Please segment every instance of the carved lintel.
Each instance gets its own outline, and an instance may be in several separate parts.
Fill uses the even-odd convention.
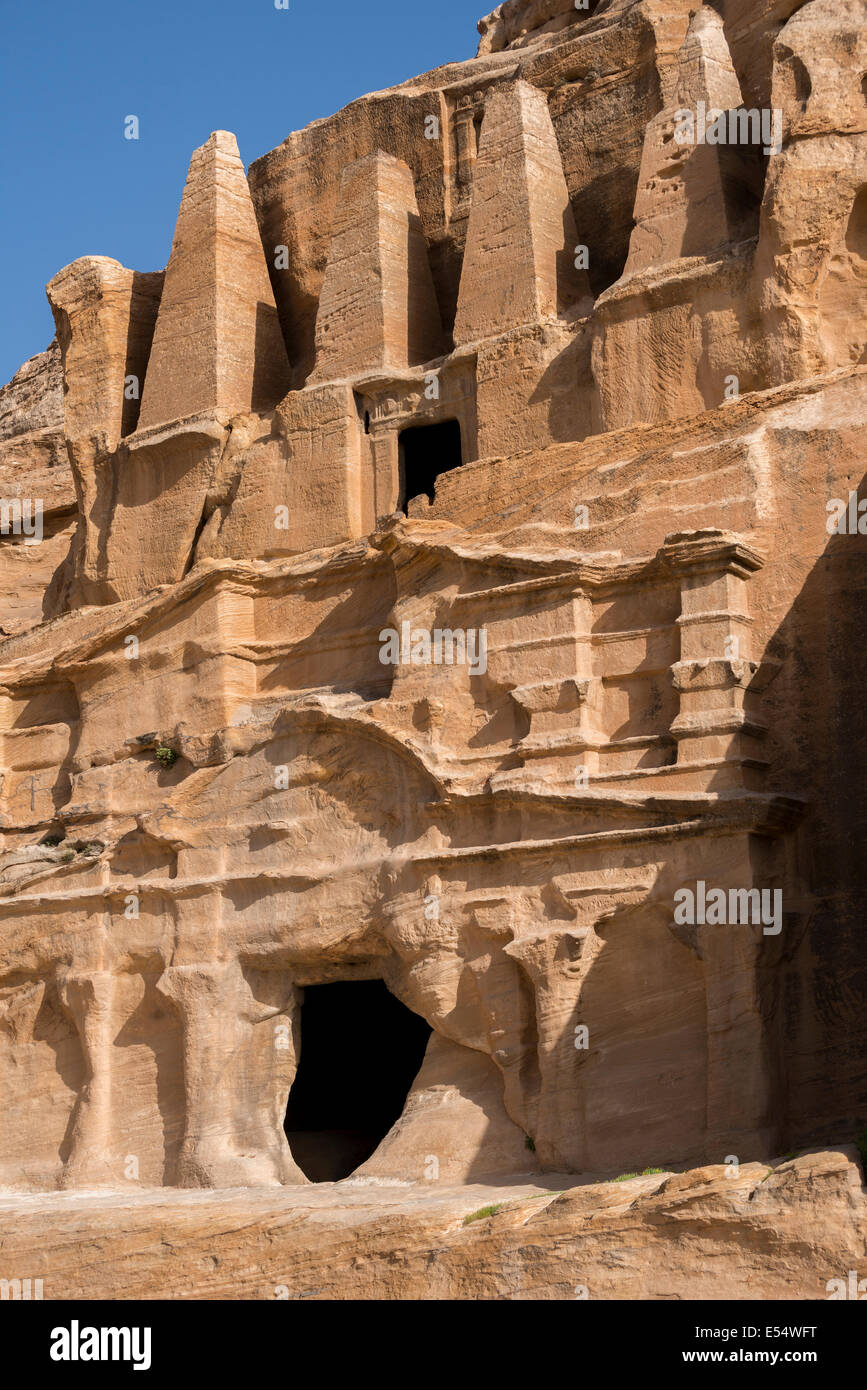
[[[544,682],[514,688],[510,693],[512,698],[524,712],[530,715],[541,712],[564,713],[576,710],[587,701],[592,682],[588,679],[568,678],[560,681]]]

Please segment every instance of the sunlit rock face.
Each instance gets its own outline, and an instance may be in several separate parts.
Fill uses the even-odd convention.
[[[731,1216],[719,1166],[744,1164],[751,1204],[766,1162],[804,1146],[851,1144],[866,1113],[865,1066],[863,607],[867,129],[863,16],[854,0],[743,4],[509,0],[483,22],[479,55],[364,99],[295,134],[244,171],[233,135],[217,131],[192,155],[168,269],[141,273],[94,255],[60,270],[48,286],[58,339],[0,391],[2,854],[0,858],[0,1185],[17,1191],[296,1187],[348,1177],[367,1186],[525,1182],[696,1167],[713,1187],[722,1246]],[[788,1233],[796,1199],[836,1222],[858,1175],[855,1150],[809,1163],[767,1189],[767,1224]],[[762,1296],[821,1296],[783,1260]],[[585,1220],[588,1196],[546,1209],[541,1235]],[[655,1176],[627,1223],[654,1225]],[[648,1272],[637,1293],[665,1295]]]

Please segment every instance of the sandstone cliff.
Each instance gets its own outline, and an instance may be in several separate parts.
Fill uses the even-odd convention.
[[[99,1275],[106,1296],[177,1293],[264,1298],[277,1283],[326,1297],[573,1297],[576,1283],[602,1297],[818,1297],[839,1271],[866,1270],[863,1177],[854,1143],[867,1129],[864,806],[863,474],[867,387],[867,47],[858,0],[588,0],[510,0],[481,22],[479,55],[363,99],[293,135],[245,171],[233,135],[218,130],[192,154],[168,268],[144,273],[94,255],[61,269],[48,285],[58,340],[0,392],[0,461],[7,500],[39,499],[44,537],[9,526],[0,543],[2,766],[0,885],[0,1169],[8,1250],[18,1250],[27,1211],[38,1210],[66,1254],[40,1265],[59,1293],[77,1295],[82,1242],[133,1200]],[[169,1219],[183,1230],[184,1257],[167,1270],[160,1249],[126,1253]],[[193,1202],[177,1188],[221,1189]]]

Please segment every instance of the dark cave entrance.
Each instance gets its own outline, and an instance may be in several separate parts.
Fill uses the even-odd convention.
[[[380,980],[342,983],[305,987],[301,1016],[299,1066],[289,1096],[284,1128],[294,1160],[308,1178],[314,1182],[337,1181],[348,1176],[370,1157],[402,1112],[409,1089],[421,1066],[431,1029],[426,1021],[405,1007]]]
[[[426,495],[431,504],[434,500],[436,479],[442,474],[460,466],[463,462],[461,428],[458,420],[454,419],[433,425],[413,427],[402,431],[399,437],[400,507],[406,514],[409,501],[418,496]]]

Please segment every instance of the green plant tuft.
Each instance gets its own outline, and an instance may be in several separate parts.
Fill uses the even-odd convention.
[[[503,1202],[483,1207],[464,1218],[463,1225],[466,1226],[476,1221],[484,1219],[494,1215],[503,1207]]]
[[[156,749],[155,755],[157,760],[165,767],[170,768],[176,762],[178,755],[174,749],[167,745],[159,745]]]
[[[534,1139],[530,1135],[525,1135],[525,1148],[531,1152],[535,1152],[536,1147]]]

